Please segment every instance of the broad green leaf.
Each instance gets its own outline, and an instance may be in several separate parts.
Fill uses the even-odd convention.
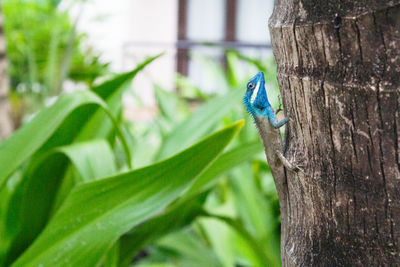
[[[211,218],[203,218],[200,220],[213,246],[221,260],[225,263],[225,266],[232,266],[234,259],[233,255],[236,255],[238,251],[246,256],[251,263],[245,265],[256,266],[276,266],[274,262],[269,257],[268,252],[264,250],[263,245],[254,238],[251,235],[245,228],[240,221],[225,216],[213,215],[209,215]]]
[[[210,163],[216,158],[242,126],[244,122],[239,122],[218,132],[175,156],[151,166],[101,180],[79,185],[74,189],[39,237],[17,261],[14,266],[40,265],[45,266],[95,266],[104,254],[120,236],[142,222],[159,213],[170,203],[177,198]]]
[[[122,109],[121,99],[123,92],[127,89],[129,84],[135,76],[149,64],[164,54],[160,54],[155,56],[147,58],[142,62],[133,70],[129,72],[117,75],[117,76],[97,86],[93,87],[92,91],[98,95],[106,102],[111,113],[116,118]],[[108,137],[113,127],[113,125],[108,121],[104,120],[105,116],[104,111],[98,110],[86,123],[79,133],[76,141],[81,141],[88,140],[92,138],[103,138]]]
[[[99,85],[92,88],[94,89],[91,89],[103,99],[107,99],[111,95],[115,93],[115,89],[120,88],[125,84],[134,78],[136,74],[146,67],[149,64],[156,59],[162,56],[165,53],[161,53],[157,55],[152,57],[149,57],[146,59],[141,63],[133,70],[129,72],[122,74],[118,75],[114,78]]]
[[[263,151],[263,147],[260,142],[242,144],[236,148],[232,149],[218,157],[195,181],[188,191],[176,203],[172,205],[162,214],[141,225],[122,237],[121,250],[121,261],[124,263],[123,266],[127,266],[135,253],[147,243],[168,233],[191,223],[195,217],[202,213],[202,202],[192,198],[206,190],[216,183],[218,177],[223,173],[240,165],[240,164],[249,160],[259,153]]]
[[[154,85],[154,92],[157,103],[161,113],[164,117],[168,119],[170,123],[174,123],[180,120],[180,118],[182,114],[179,109],[182,104],[181,101],[177,95],[171,92],[166,91],[159,86],[160,85]]]
[[[55,209],[70,190],[75,183],[93,180],[116,174],[116,167],[112,152],[108,143],[102,140],[99,140],[90,142],[75,144],[55,149],[35,160],[35,164],[31,164],[24,174],[22,179],[10,193],[11,197],[3,211],[1,217],[0,226],[0,237],[2,248],[0,255],[0,263],[4,261],[8,263],[12,262],[32,241],[40,232],[50,216],[50,211]],[[67,187],[63,195],[54,201],[58,186],[64,173],[69,160],[78,171],[77,180]]]
[[[189,224],[195,217],[201,213],[201,205],[196,205],[192,197],[205,191],[213,185],[221,174],[231,169],[252,158],[258,153],[263,152],[263,146],[258,142],[242,144],[241,146],[224,153],[215,161],[196,179],[194,183],[186,193],[184,198],[180,198],[175,206],[173,205],[161,215],[136,228],[122,238],[121,250],[121,259],[126,267],[132,257],[141,247],[155,238],[158,238],[170,232],[178,227],[182,227]]]
[[[229,170],[253,158],[258,154],[263,151],[263,147],[259,141],[251,143],[246,143],[242,144],[238,147],[230,150],[221,155],[212,165],[203,172],[186,193],[187,197],[188,196],[202,192],[210,188],[216,181],[215,177],[216,177]]]
[[[210,243],[210,245],[217,256],[220,262],[222,262],[223,266],[234,266],[235,260],[234,249],[235,243],[234,245],[231,231],[228,226],[221,222],[217,220],[209,218],[200,218],[197,222],[201,225],[202,229],[207,237],[207,239]]]
[[[0,263],[6,258],[12,259],[22,252],[35,236],[40,232],[47,220],[59,184],[67,166],[68,160],[60,154],[56,154],[47,161],[45,165],[40,164],[42,160],[47,157],[53,147],[71,141],[79,128],[80,122],[84,122],[88,112],[94,108],[98,107],[102,108],[113,122],[121,138],[121,131],[113,118],[110,114],[104,102],[96,95],[88,91],[82,91],[72,94],[61,96],[57,102],[50,107],[43,110],[30,122],[17,132],[0,147],[0,166],[4,166],[0,171],[4,176],[0,177],[0,183],[9,179],[7,174],[24,162],[32,153],[36,152],[30,161],[18,185],[13,188],[13,192],[9,192],[10,198],[8,205],[0,215],[0,223],[6,227],[1,227],[5,232],[0,233],[0,237],[3,249],[1,250]],[[126,142],[123,137],[121,141],[128,158],[130,157]]]
[[[9,237],[7,235],[8,230],[7,226],[4,222],[4,218],[9,208],[12,197],[16,187],[20,182],[22,176],[21,172],[16,171],[9,179],[4,187],[0,189],[0,219],[1,217],[0,226],[0,266],[4,266],[5,255],[8,251],[10,243],[8,241]]]
[[[94,141],[75,144],[58,149],[66,154],[79,173],[76,182],[87,182],[96,180],[116,174],[117,171],[115,159],[109,143],[103,140],[96,140]],[[119,241],[106,253],[104,265],[103,266],[111,267],[113,266],[117,267],[119,259]],[[64,197],[58,193],[59,200],[61,203]],[[53,210],[58,209],[58,206],[53,206]],[[57,205],[57,203],[53,204]]]
[[[217,124],[230,110],[240,102],[240,97],[243,93],[243,89],[236,89],[222,96],[214,98],[207,102],[196,110],[193,114],[176,127],[163,143],[156,158],[159,159],[163,159],[169,156],[173,153],[181,150],[187,147],[192,143],[198,140],[209,132],[211,128]]]
[[[58,151],[62,152],[67,155],[69,159],[73,164],[80,174],[80,178],[78,182],[86,182],[95,180],[110,176],[116,174],[116,164],[114,156],[110,146],[107,141],[101,140],[95,140],[89,142],[72,144],[72,145],[59,148]]]
[[[157,245],[163,248],[173,252],[171,261],[178,262],[180,266],[212,266],[214,267],[223,266],[216,256],[215,252],[204,244],[201,240],[198,235],[195,235],[189,231],[184,230],[169,235],[163,238],[157,242]]]
[[[119,253],[120,241],[117,241],[106,254],[105,257],[104,262],[99,266],[110,267],[119,267]]]
[[[141,248],[150,242],[163,236],[182,227],[191,223],[198,215],[202,213],[203,209],[202,206],[208,193],[205,193],[190,199],[177,205],[171,205],[165,212],[158,216],[147,221],[136,227],[121,238],[120,257],[120,266],[129,266],[136,253],[140,251]]]
[[[54,151],[57,153],[59,152],[64,154],[72,164],[73,170],[68,170],[71,174],[74,170],[78,171],[77,175],[64,176],[62,183],[57,193],[52,209],[52,213],[59,208],[60,205],[64,200],[75,184],[81,182],[86,182],[96,180],[116,174],[117,170],[115,159],[109,143],[103,140],[95,140],[92,141],[74,144],[58,148]],[[40,177],[42,176],[39,172],[36,176]]]
[[[50,143],[62,143],[65,138],[61,132],[55,132],[71,114],[79,108],[96,105],[99,106],[108,112],[106,104],[96,95],[88,91],[82,91],[61,96],[57,102],[51,106],[43,110],[30,122],[25,125],[1,145],[0,150],[0,189],[12,173],[18,167],[43,146],[51,147]],[[121,139],[122,143],[126,145],[125,140]],[[72,125],[73,121],[69,121],[69,124]],[[57,142],[53,140],[60,138]],[[83,119],[85,114],[83,113]]]
[[[253,177],[251,168],[249,164],[245,164],[241,167],[233,172],[233,178],[228,180],[233,192],[235,206],[246,227],[252,235],[260,238],[260,239],[271,235],[271,232],[274,232],[278,222],[272,215],[271,205],[267,201],[261,191],[257,186]]]
[[[262,191],[258,189],[252,176],[252,172],[249,164],[247,164],[233,172],[234,176],[229,180],[233,193],[234,203],[239,217],[246,228],[248,233],[246,239],[252,244],[257,243],[257,247],[261,248],[269,262],[269,266],[279,266],[280,260],[279,253],[280,247],[279,236],[277,233],[277,229],[279,229],[279,221],[274,216],[272,204],[263,196]]]
[[[145,262],[134,265],[136,267],[177,267],[180,266],[175,263],[163,263],[147,262],[145,260]]]
[[[155,122],[159,129],[162,138],[165,138],[171,131],[189,112],[188,108],[179,96],[175,93],[166,91],[156,84],[154,87],[154,92],[157,103],[159,110],[159,115],[155,118]]]

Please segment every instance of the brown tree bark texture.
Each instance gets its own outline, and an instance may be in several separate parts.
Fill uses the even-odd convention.
[[[282,216],[282,266],[400,266],[400,120],[399,116],[400,98],[400,1],[362,0],[275,0],[275,8],[269,23],[274,53],[277,63],[279,84],[287,114],[291,117],[289,147],[286,157],[303,167],[305,174],[286,172],[286,180],[279,193]]]

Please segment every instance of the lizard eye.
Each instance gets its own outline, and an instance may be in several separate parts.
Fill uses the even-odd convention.
[[[255,86],[254,83],[250,83],[248,86],[249,89],[254,89]]]

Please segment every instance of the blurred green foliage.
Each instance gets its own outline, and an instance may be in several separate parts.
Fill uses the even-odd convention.
[[[62,88],[62,83],[67,79],[77,82],[83,82],[90,86],[96,78],[107,73],[107,64],[101,62],[98,55],[89,48],[83,46],[85,35],[76,32],[74,22],[70,17],[67,10],[63,11],[58,8],[59,1],[44,0],[40,1],[34,0],[25,1],[19,0],[3,0],[2,4],[5,21],[4,25],[7,47],[7,57],[9,61],[9,72],[11,87],[27,99],[24,108],[32,112],[41,106],[46,97],[58,95]]]
[[[166,91],[159,85],[153,86],[158,112],[152,121],[131,122],[123,118],[122,95],[135,93],[128,89],[132,79],[157,57],[147,59],[130,72],[121,74],[97,86],[93,85],[93,81],[107,72],[107,65],[100,63],[98,56],[82,47],[84,36],[76,33],[73,23],[66,12],[57,9],[58,1],[37,1],[5,0],[3,4],[12,85],[30,97],[38,95],[40,108],[45,97],[60,94],[65,79],[84,82],[88,90],[61,96],[55,104],[43,110],[11,138],[0,145],[0,267],[13,263],[17,266],[35,265],[52,266],[128,266],[133,264],[139,266],[280,266],[280,228],[279,207],[273,179],[263,153],[263,148],[253,123],[240,102],[248,79],[260,70],[265,72],[269,97],[273,106],[277,106],[278,89],[273,59],[250,57],[236,51],[226,51],[226,67],[222,66],[218,59],[192,54],[192,58],[209,74],[203,78],[215,84],[214,93],[207,93],[188,78],[176,75],[177,92]],[[241,123],[234,123],[242,119],[246,121],[240,132]]]
[[[196,54],[192,56],[208,73],[204,78],[216,85],[213,93],[207,94],[186,77],[177,76],[178,93],[168,92],[155,85],[155,94],[160,112],[153,122],[139,124],[126,122],[132,134],[138,142],[134,151],[141,165],[151,164],[151,159],[161,159],[170,155],[172,151],[186,147],[185,141],[192,142],[198,140],[209,132],[224,127],[239,119],[246,119],[245,126],[231,145],[233,149],[216,160],[221,164],[219,169],[210,168],[197,179],[206,185],[204,189],[207,194],[203,205],[195,207],[190,210],[200,209],[198,216],[188,215],[185,220],[191,221],[190,227],[182,227],[179,215],[186,213],[183,208],[170,218],[165,220],[175,220],[178,226],[169,230],[170,234],[162,238],[156,229],[160,228],[160,222],[150,221],[141,228],[154,230],[156,236],[146,249],[146,256],[134,262],[139,266],[280,266],[280,231],[279,204],[272,176],[268,167],[258,135],[251,119],[246,113],[241,101],[247,83],[250,77],[260,70],[266,72],[266,86],[273,106],[277,106],[279,90],[277,85],[274,60],[268,56],[258,59],[246,56],[240,52],[227,50],[226,53],[227,67],[222,66],[219,59]],[[122,244],[135,244],[135,240],[143,240],[143,236],[134,232],[126,235]],[[224,163],[228,166],[237,166],[232,169],[222,167]],[[198,187],[196,181],[190,192]],[[212,179],[216,175],[220,176],[218,180]],[[139,155],[149,155],[142,159]],[[193,112],[193,105],[197,106]]]
[[[227,87],[205,97],[205,102],[193,108],[180,93],[167,92],[157,85],[155,91],[159,112],[154,121],[141,123],[126,121],[121,116],[123,109],[121,99],[131,80],[157,57],[147,59],[134,70],[120,75],[88,90],[61,96],[56,103],[42,111],[0,146],[0,266],[6,266],[12,263],[16,266],[38,265],[47,266],[129,266],[133,262],[139,266],[154,266],[167,264],[174,266],[279,266],[279,207],[271,175],[265,162],[260,142],[251,121],[235,123],[238,119],[248,118],[241,103],[242,81],[238,76],[232,77],[238,71],[235,60],[239,58],[237,52],[227,52],[228,72],[217,64],[215,68],[221,68],[219,79]],[[258,69],[248,65],[250,73]],[[204,59],[210,64],[216,64],[213,60]],[[209,133],[222,129],[208,138]],[[239,134],[231,141],[241,127]]]

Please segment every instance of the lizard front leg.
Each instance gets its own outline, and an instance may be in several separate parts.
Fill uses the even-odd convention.
[[[272,125],[275,129],[279,129],[281,127],[285,124],[286,124],[289,119],[288,117],[283,118],[282,120],[278,122],[275,115],[276,113],[277,112],[273,110],[272,107],[268,107],[265,111],[265,115],[269,120]]]

